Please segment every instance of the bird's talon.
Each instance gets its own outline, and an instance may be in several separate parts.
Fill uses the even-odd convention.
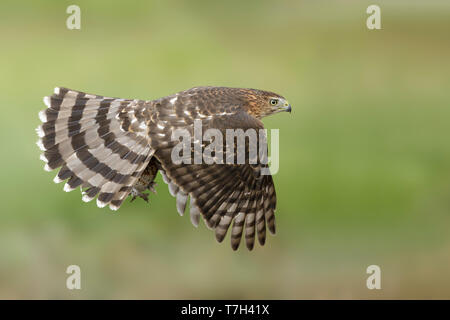
[[[157,192],[155,188],[157,185],[157,183],[153,182],[151,182],[148,187],[149,190],[155,194],[157,194]]]

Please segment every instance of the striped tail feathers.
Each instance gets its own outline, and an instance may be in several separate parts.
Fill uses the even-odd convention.
[[[64,191],[71,191],[77,187],[86,188],[83,192],[83,201],[90,201],[98,194],[97,205],[103,207],[109,204],[111,209],[117,209],[129,193],[132,186],[140,176],[153,155],[145,130],[145,122],[140,126],[142,132],[129,131],[129,126],[124,126],[124,122],[130,123],[137,121],[134,111],[134,105],[138,103],[142,106],[142,101],[111,98],[88,94],[64,88],[56,88],[53,96],[43,98],[47,108],[38,114],[43,124],[36,129],[40,139],[37,144],[43,152],[40,157],[46,163],[45,170],[49,171],[62,167],[54,180],[57,184],[68,179],[64,187]]]

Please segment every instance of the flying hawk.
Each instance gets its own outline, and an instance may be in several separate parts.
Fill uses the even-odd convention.
[[[253,250],[256,234],[261,246],[265,243],[266,225],[271,233],[275,234],[275,220],[276,196],[272,176],[261,172],[268,164],[258,163],[180,163],[176,164],[172,159],[172,151],[177,143],[172,136],[176,129],[185,129],[192,134],[195,122],[200,121],[203,129],[216,129],[224,133],[228,129],[264,129],[260,118],[283,111],[291,112],[291,107],[284,97],[272,92],[253,89],[218,87],[197,87],[155,100],[138,100],[113,98],[90,94],[59,87],[53,95],[43,98],[47,108],[38,114],[42,123],[37,129],[39,137],[38,145],[43,152],[40,157],[45,163],[45,171],[61,168],[54,180],[57,184],[65,180],[64,191],[71,191],[78,187],[82,189],[82,199],[87,202],[97,197],[97,205],[117,210],[129,195],[133,200],[138,197],[148,200],[147,190],[154,190],[154,180],[159,170],[171,193],[176,199],[176,207],[180,215],[184,214],[189,198],[189,210],[192,223],[197,226],[201,215],[208,227],[215,230],[216,240],[222,242],[232,222],[231,245],[234,250],[238,249],[244,229],[246,245],[249,250]]]

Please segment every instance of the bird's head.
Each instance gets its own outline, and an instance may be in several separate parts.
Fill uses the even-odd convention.
[[[267,91],[251,89],[247,89],[248,93],[246,94],[247,98],[247,112],[259,119],[273,114],[285,111],[286,112],[291,112],[291,106],[287,100],[283,97],[275,93]]]

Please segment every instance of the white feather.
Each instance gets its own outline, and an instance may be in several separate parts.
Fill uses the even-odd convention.
[[[59,183],[63,181],[64,180],[60,179],[58,175],[56,176],[55,177],[53,180],[55,183]]]
[[[50,98],[47,96],[46,95],[43,99],[44,104],[48,107],[51,107],[50,102]]]
[[[48,163],[48,160],[44,154],[40,154],[40,160],[44,161],[44,162]]]
[[[175,97],[171,99],[170,98],[170,103],[173,104],[177,101],[178,97],[177,96]]]
[[[46,151],[46,149],[43,144],[41,140],[38,140],[36,143],[39,148],[43,151]]]
[[[67,182],[64,186],[63,190],[66,192],[69,192],[74,190],[74,188],[72,188]]]
[[[42,123],[43,121],[44,123],[47,122],[47,117],[45,111],[46,110],[43,110],[39,112],[39,117]]]
[[[88,196],[87,194],[83,194],[82,197],[82,201],[87,202],[91,201],[93,198]]]
[[[40,138],[44,137],[45,135],[44,130],[43,132],[42,126],[38,126],[35,130],[36,130],[36,132]]]
[[[98,207],[100,208],[104,208],[107,204],[107,203],[101,201],[97,198],[96,202]]]

